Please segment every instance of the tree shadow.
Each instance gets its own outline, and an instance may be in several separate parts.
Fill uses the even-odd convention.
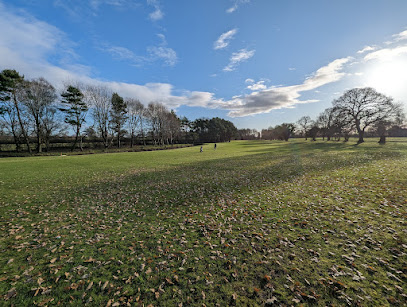
[[[222,158],[191,163],[173,167],[169,169],[125,174],[113,181],[97,183],[81,189],[77,192],[76,196],[80,195],[86,198],[95,198],[102,192],[104,196],[103,202],[120,203],[124,201],[157,209],[161,206],[178,206],[194,202],[207,203],[219,200],[225,197],[236,198],[241,194],[265,188],[271,188],[275,185],[293,181],[305,174],[331,172],[338,169],[347,168],[355,168],[372,162],[376,160],[401,158],[401,152],[394,151],[360,150],[355,153],[354,145],[330,144],[310,145],[303,143],[289,143],[278,148],[251,150],[249,155],[230,158]]]

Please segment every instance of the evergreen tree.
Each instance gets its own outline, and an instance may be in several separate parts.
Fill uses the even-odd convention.
[[[127,115],[127,105],[122,97],[117,94],[118,93],[113,93],[111,100],[112,107],[111,114],[111,122],[115,131],[117,135],[117,145],[119,149],[121,145],[120,140],[120,139],[124,131],[122,131],[122,127],[123,127],[125,123],[127,118],[126,113]]]
[[[66,123],[72,126],[76,133],[74,143],[71,150],[73,151],[77,143],[80,136],[81,128],[85,120],[88,107],[84,101],[83,103],[83,95],[81,91],[77,88],[70,85],[65,92],[61,95],[63,98],[61,102],[65,106],[59,110],[65,113],[65,123]],[[83,150],[81,142],[80,150]]]

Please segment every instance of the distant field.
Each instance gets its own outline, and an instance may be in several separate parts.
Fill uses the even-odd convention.
[[[165,151],[0,159],[0,305],[29,306],[76,305],[116,306],[123,305],[168,306],[259,305],[269,304],[286,305],[407,305],[407,139],[395,138],[382,147],[375,138],[357,146],[354,139],[347,143],[295,140],[287,142],[271,141],[239,141],[219,144],[215,151],[212,144],[205,145],[203,153],[196,147]]]

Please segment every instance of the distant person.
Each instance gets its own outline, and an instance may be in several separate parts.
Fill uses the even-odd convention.
[[[214,149],[216,150],[217,146],[216,142],[214,145]]]
[[[200,152],[203,152],[203,147],[201,145],[200,150]]]

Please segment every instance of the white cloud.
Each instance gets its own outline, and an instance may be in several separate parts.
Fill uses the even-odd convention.
[[[230,58],[229,64],[222,70],[227,71],[231,71],[235,70],[238,65],[242,62],[246,61],[255,55],[255,50],[252,50],[242,49],[237,52],[233,53],[231,57]]]
[[[246,87],[250,90],[253,91],[265,90],[267,87],[264,83],[266,82],[264,81],[259,81],[256,83],[252,84]]]
[[[161,101],[171,107],[176,107],[182,104],[190,104],[202,106],[206,106],[214,102],[208,101],[213,98],[213,93],[199,92],[185,92],[183,96],[172,95],[173,85],[165,83],[149,83],[142,85],[120,82],[102,81],[92,77],[92,69],[88,66],[67,62],[62,65],[58,63],[51,63],[49,59],[67,51],[68,40],[63,32],[51,25],[38,20],[31,16],[18,14],[10,10],[0,2],[0,26],[2,30],[0,37],[0,70],[7,69],[15,69],[28,79],[33,78],[44,77],[60,90],[66,82],[75,82],[107,86],[125,97],[136,98],[146,104],[152,101]],[[127,48],[115,46],[104,46],[105,51],[110,53],[118,59],[134,60],[137,56]],[[162,58],[171,65],[176,57],[170,48],[157,47],[151,51],[156,56]],[[74,52],[68,48],[68,56]],[[9,20],[13,20],[12,24]]]
[[[407,30],[403,31],[397,34],[393,35],[394,40],[397,42],[397,41],[406,40],[407,38]]]
[[[367,54],[364,58],[365,61],[374,60],[378,60],[387,61],[391,60],[396,57],[407,53],[407,45],[398,46],[393,48],[384,48]]]
[[[149,14],[149,18],[153,21],[157,21],[163,18],[164,17],[164,13],[162,11],[159,3],[158,0],[147,0],[147,3],[152,6],[153,6],[155,10],[151,13]]]
[[[138,57],[130,50],[127,48],[119,46],[109,46],[108,48],[107,46],[104,50],[112,55],[114,59],[119,60],[127,60],[138,61]]]
[[[103,51],[112,55],[113,59],[117,60],[128,61],[131,65],[138,66],[160,60],[164,61],[165,64],[169,66],[173,66],[177,63],[178,59],[176,52],[173,49],[166,46],[167,44],[166,40],[165,35],[161,34],[157,34],[157,36],[161,41],[158,46],[149,46],[146,51],[147,55],[144,56],[135,54],[134,52],[127,48],[122,46],[113,46],[106,43],[102,46],[98,48]]]
[[[167,47],[160,46],[158,47],[154,46],[148,48],[148,51],[153,59],[158,58],[164,60],[165,63],[170,66],[174,66],[177,62],[178,60],[176,52],[172,49]]]
[[[375,46],[367,46],[362,49],[356,52],[359,54],[365,53],[366,52],[375,50],[377,47]]]
[[[232,117],[239,117],[269,112],[274,109],[289,108],[294,106],[294,104],[315,102],[318,100],[299,100],[301,92],[313,90],[327,84],[340,80],[346,74],[341,71],[344,65],[349,62],[352,58],[346,58],[338,59],[319,69],[310,77],[305,80],[302,84],[290,86],[274,87],[259,91],[255,91],[248,95],[237,97],[226,103],[225,107],[231,110],[228,115]]]
[[[234,0],[234,4],[229,8],[225,11],[228,13],[232,13],[236,11],[242,3],[243,4],[248,3],[251,1],[249,0]]]
[[[237,32],[237,29],[235,28],[220,35],[220,37],[216,40],[214,44],[214,48],[215,50],[222,49],[227,47],[234,36]]]

